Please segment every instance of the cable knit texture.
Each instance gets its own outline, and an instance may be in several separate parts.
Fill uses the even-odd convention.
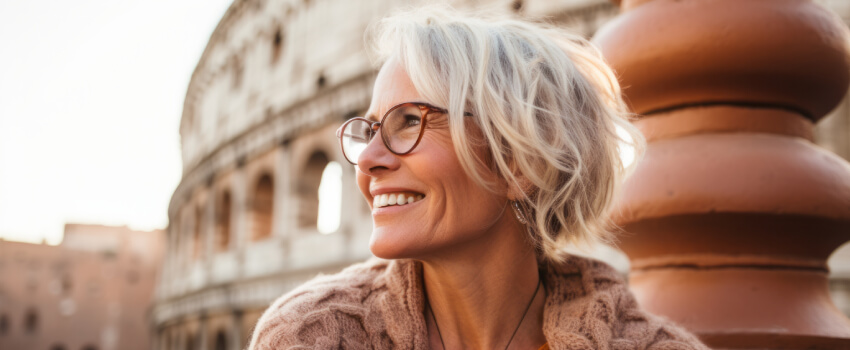
[[[281,297],[268,308],[257,324],[250,346],[250,350],[293,349],[376,349],[429,350],[424,311],[422,263],[412,260],[384,260],[372,258],[365,262],[353,265],[334,275],[319,276]],[[617,271],[603,262],[585,257],[571,256],[561,265],[540,265],[546,294],[544,309],[543,332],[551,349],[598,350],[709,350],[695,336],[671,322],[642,310]]]

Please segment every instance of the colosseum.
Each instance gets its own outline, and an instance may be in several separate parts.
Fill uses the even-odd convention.
[[[273,299],[320,273],[330,273],[371,256],[368,247],[371,225],[369,210],[353,183],[355,170],[344,160],[333,132],[342,121],[366,110],[376,69],[364,50],[363,32],[372,21],[396,9],[422,2],[407,0],[235,0],[214,30],[192,76],[186,94],[179,132],[182,140],[183,176],[170,201],[166,257],[150,315],[154,349],[243,349],[257,320]],[[452,2],[457,7],[493,8],[520,16],[540,17],[589,36],[619,11],[606,0],[470,0]],[[850,157],[850,107],[847,100],[816,129],[819,144],[846,158]],[[850,311],[850,253],[838,253],[833,260],[833,297],[846,314]],[[604,249],[599,255],[626,273],[628,266],[622,256]],[[821,1],[850,21],[850,5],[841,0]]]

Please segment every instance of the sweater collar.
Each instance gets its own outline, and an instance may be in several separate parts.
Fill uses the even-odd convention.
[[[546,292],[544,307],[543,332],[551,349],[581,348],[608,349],[616,315],[625,313],[616,311],[620,307],[638,309],[621,275],[614,269],[603,262],[591,258],[569,255],[562,264],[545,263],[538,265]],[[394,341],[398,349],[425,350],[429,348],[424,312],[425,307],[422,262],[408,259],[391,260],[381,281],[389,292],[380,304],[388,317],[386,321],[387,333]]]

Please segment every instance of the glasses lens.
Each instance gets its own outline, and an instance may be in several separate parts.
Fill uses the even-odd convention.
[[[411,104],[409,105],[403,105],[398,107],[389,113],[381,126],[383,135],[392,150],[397,153],[403,154],[412,150],[419,137],[422,118],[422,110],[416,105]]]
[[[345,127],[342,131],[342,146],[345,157],[352,163],[356,164],[359,157],[368,144],[371,134],[370,125],[368,122],[361,120],[353,120],[345,126]]]

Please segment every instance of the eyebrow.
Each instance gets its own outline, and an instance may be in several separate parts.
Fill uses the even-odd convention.
[[[376,122],[380,121],[375,114],[367,114],[362,117],[365,119],[370,120]],[[413,103],[430,104],[427,102],[416,100],[412,100],[414,101],[402,102],[401,102],[391,105],[390,109],[391,108],[400,104],[407,103]]]

